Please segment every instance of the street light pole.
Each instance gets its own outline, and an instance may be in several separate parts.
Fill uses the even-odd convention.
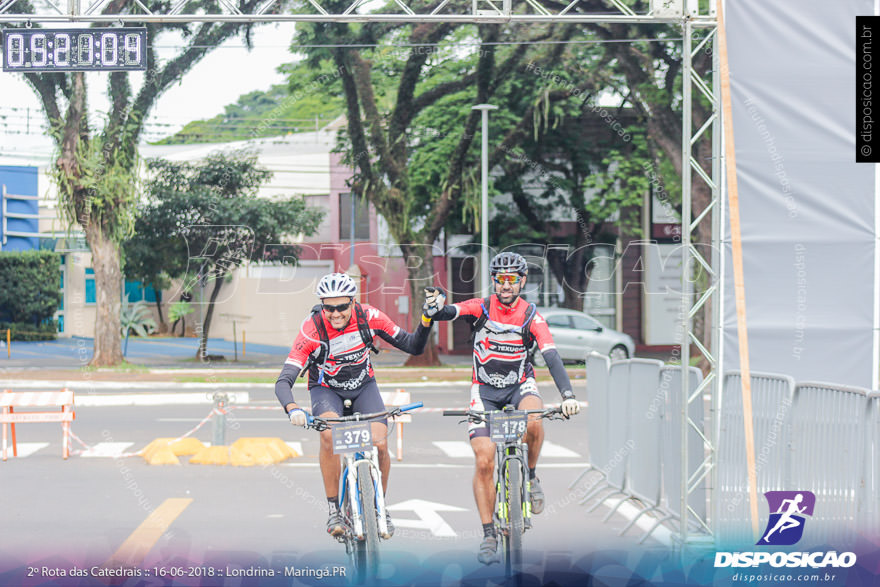
[[[481,278],[480,283],[481,297],[488,295],[490,291],[489,280],[488,214],[488,116],[489,110],[494,110],[499,107],[489,104],[479,104],[471,108],[482,112],[482,166],[481,173],[482,185],[481,208]]]

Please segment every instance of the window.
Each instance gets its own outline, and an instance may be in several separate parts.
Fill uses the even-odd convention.
[[[96,293],[94,272],[94,268],[85,268],[85,304],[92,304],[96,303]]]
[[[573,316],[572,320],[575,329],[580,330],[598,330],[602,328],[601,324],[595,320],[586,316]]]
[[[548,326],[553,327],[571,328],[569,317],[565,315],[553,315],[546,319]]]
[[[355,240],[369,240],[370,236],[369,215],[369,207],[368,203],[364,197],[357,197],[354,199],[355,215]],[[352,199],[352,193],[341,193],[339,196],[339,217],[340,221],[339,232],[339,238],[344,241],[351,239]]]
[[[156,293],[152,286],[144,286],[142,282],[138,281],[130,281],[126,280],[123,293],[123,298],[127,295],[130,303],[141,301],[152,303],[156,303]]]

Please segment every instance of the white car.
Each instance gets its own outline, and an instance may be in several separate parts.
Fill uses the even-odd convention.
[[[592,351],[607,355],[613,360],[620,360],[632,357],[635,351],[635,343],[629,335],[606,327],[586,313],[563,308],[537,307],[538,312],[546,321],[560,356],[565,361],[584,362],[588,354]],[[532,362],[537,366],[545,366],[544,360],[540,352],[534,352]]]

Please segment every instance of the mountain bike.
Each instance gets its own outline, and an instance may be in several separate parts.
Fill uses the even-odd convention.
[[[333,452],[340,455],[341,469],[339,492],[340,511],[344,522],[344,533],[336,539],[344,544],[353,566],[355,582],[361,583],[368,579],[375,578],[379,567],[379,539],[388,533],[384,495],[378,460],[378,451],[373,445],[371,421],[395,417],[403,412],[423,407],[422,401],[385,411],[370,414],[350,413],[351,401],[345,400],[343,417],[333,418],[308,417],[308,426],[318,431],[331,429]]]
[[[503,560],[506,575],[511,576],[522,568],[522,542],[524,532],[531,527],[530,486],[528,471],[528,446],[522,439],[526,431],[529,416],[535,414],[542,418],[558,420],[565,419],[559,407],[533,410],[517,410],[511,405],[501,410],[486,411],[470,410],[443,410],[443,416],[466,416],[466,421],[486,422],[489,427],[490,438],[496,444],[495,473],[496,503],[493,519]]]

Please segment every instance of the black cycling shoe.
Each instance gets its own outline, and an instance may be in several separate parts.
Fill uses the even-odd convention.
[[[478,553],[478,561],[483,564],[489,565],[495,562],[498,562],[498,539],[494,534],[489,536],[485,536],[480,546]]]
[[[332,511],[329,516],[327,523],[327,533],[334,537],[339,537],[345,532],[343,520],[339,511]]]
[[[539,514],[543,512],[545,503],[545,497],[539,479],[536,477],[530,481],[530,498],[531,514]]]

